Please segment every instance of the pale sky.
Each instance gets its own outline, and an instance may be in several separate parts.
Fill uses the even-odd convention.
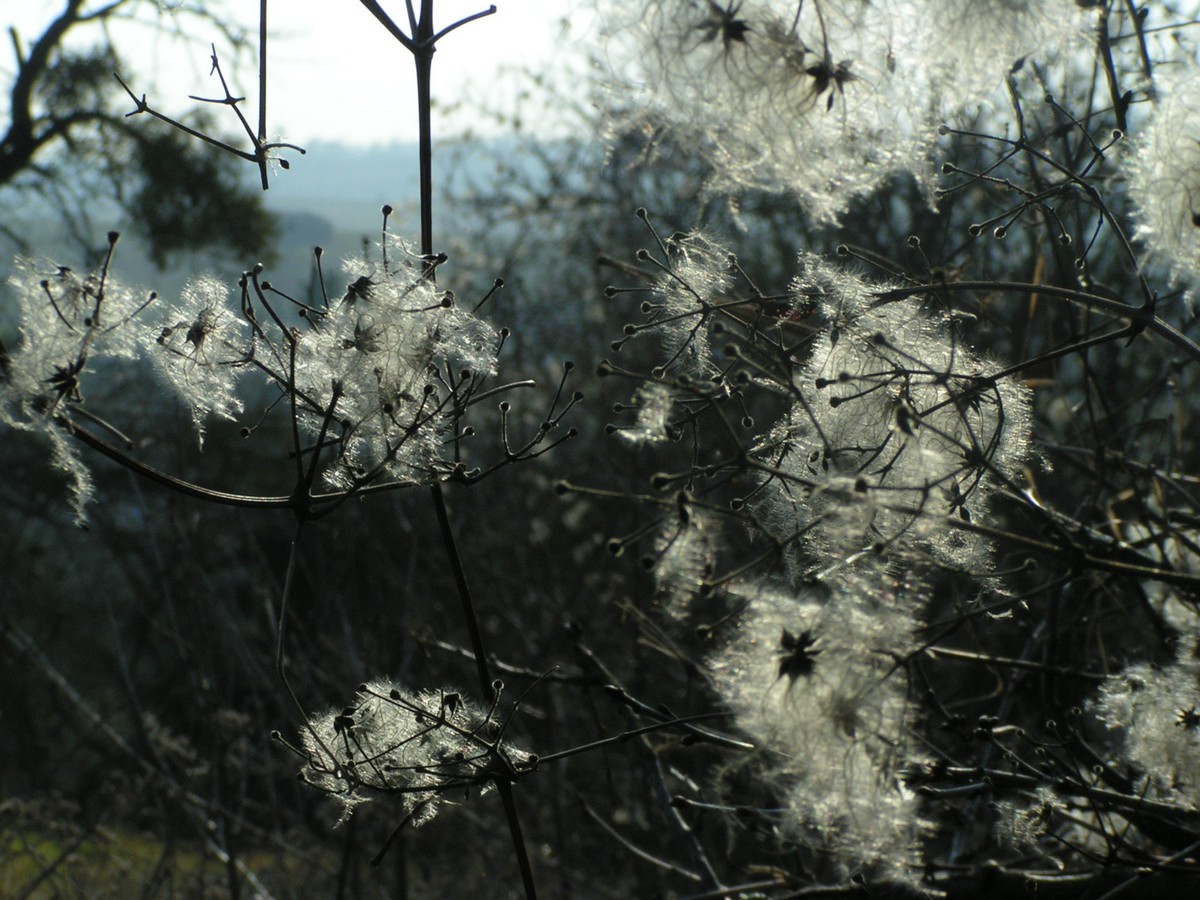
[[[357,0],[271,0],[269,11],[269,61],[268,110],[271,135],[303,144],[315,140],[334,140],[361,145],[414,139],[417,130],[411,58]],[[465,25],[440,42],[434,65],[434,98],[441,105],[459,98],[509,108],[519,80],[505,71],[551,66],[591,35],[583,14],[572,11],[576,0],[495,0],[496,14]],[[217,79],[209,77],[208,36],[192,27],[192,36],[201,43],[183,43],[141,26],[123,25],[113,31],[133,77],[132,87],[165,113],[179,113],[191,103],[186,95],[219,96]],[[36,0],[19,4],[8,0],[0,25],[16,25],[27,48],[64,4],[61,0]],[[490,0],[437,0],[434,25],[440,29],[461,18],[486,9]],[[241,66],[230,89],[247,97],[243,109],[253,124],[257,118],[257,63]],[[227,0],[209,7],[226,10],[257,34],[257,1]],[[408,32],[404,0],[381,0],[382,7]],[[0,54],[0,79],[9,80],[13,70],[12,52],[7,40]],[[162,0],[161,7],[180,6],[179,0]],[[237,124],[232,116],[221,118],[227,128]],[[79,39],[88,34],[87,27],[79,26]]]

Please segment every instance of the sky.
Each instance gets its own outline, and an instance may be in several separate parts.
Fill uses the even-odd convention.
[[[357,0],[271,0],[269,7],[269,58],[268,105],[270,135],[299,143],[330,140],[362,146],[416,139],[416,110],[412,59]],[[574,0],[495,0],[497,13],[461,27],[440,42],[434,65],[434,98],[443,107],[457,101],[509,109],[521,81],[515,74],[520,69],[558,68],[573,46],[586,41],[591,28]],[[125,23],[113,30],[116,42],[131,71],[134,90],[163,112],[179,114],[191,104],[186,95],[220,96],[219,83],[209,76],[208,36],[191,21],[175,15],[174,22],[191,22],[191,43],[174,39],[142,24]],[[0,24],[16,26],[27,47],[63,6],[63,0],[36,0],[19,4],[7,2]],[[248,97],[243,109],[252,122],[257,121],[257,64],[251,60],[232,74],[230,90]],[[439,29],[487,8],[489,0],[437,0],[434,25]],[[257,4],[252,0],[226,0],[206,5],[241,23],[257,35]],[[404,0],[381,0],[382,7],[403,27],[407,21]],[[0,51],[0,78],[11,79],[13,64],[10,47]],[[439,125],[446,133],[467,123],[465,114]],[[168,10],[183,5],[181,0],[160,0]]]

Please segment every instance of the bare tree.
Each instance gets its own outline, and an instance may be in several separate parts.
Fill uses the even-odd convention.
[[[68,0],[42,33],[30,41],[13,27],[7,29],[16,70],[7,89],[7,127],[0,138],[0,189],[11,193],[10,204],[33,204],[56,213],[80,247],[94,248],[96,200],[107,197],[149,243],[154,261],[162,266],[172,254],[209,247],[242,250],[255,255],[268,250],[274,232],[273,221],[232,157],[212,153],[177,130],[163,125],[152,128],[128,118],[128,97],[114,76],[126,66],[113,39],[113,25],[134,22],[165,31],[202,27],[204,35],[220,35],[233,53],[246,45],[242,36],[217,10],[206,6],[184,6],[174,18],[149,0]],[[0,223],[0,232],[19,247],[23,238],[10,222]],[[210,115],[196,114],[188,120],[197,131],[212,125]]]

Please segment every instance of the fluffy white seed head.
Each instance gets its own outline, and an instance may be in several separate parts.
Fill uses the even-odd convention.
[[[1019,62],[1061,62],[1075,54],[1090,60],[1095,38],[1095,12],[1072,0],[903,0],[890,5],[899,12],[901,8],[914,29],[913,38],[904,42],[909,63],[927,79],[938,108],[946,114],[983,101],[1003,87],[1009,73]]]
[[[956,337],[952,318],[927,314],[913,298],[881,303],[873,297],[879,289],[808,256],[793,291],[817,301],[829,325],[794,381],[800,398],[774,436],[788,448],[779,468],[789,476],[761,502],[760,513],[780,539],[790,540],[798,566],[800,556],[830,561],[873,548],[922,546],[948,563],[979,565],[987,562],[984,550],[968,532],[947,528],[945,517],[979,518],[986,512],[988,495],[1002,479],[1014,478],[1028,451],[1029,403],[1025,392],[1014,380],[989,377],[1000,366],[987,363]]]
[[[634,427],[623,429],[617,432],[620,437],[633,444],[651,444],[665,442],[669,437],[668,423],[673,404],[673,396],[669,386],[661,382],[650,381],[645,383],[636,393],[633,404],[638,412]]]
[[[1145,664],[1136,665],[1106,680],[1094,705],[1097,715],[1119,738],[1119,751],[1122,761],[1143,776],[1146,793],[1153,798],[1181,802],[1194,809],[1200,808],[1200,663],[1195,656],[1196,643],[1194,636],[1180,641],[1180,655],[1174,664],[1164,669],[1157,669]]]
[[[390,238],[385,255],[388,265],[368,265],[358,258],[345,261],[349,285],[344,296],[297,341],[296,378],[302,402],[299,407],[303,426],[311,434],[337,438],[339,449],[324,472],[329,485],[345,489],[361,478],[385,476],[403,481],[427,481],[435,476],[455,402],[449,384],[460,383],[464,372],[475,380],[495,373],[499,336],[489,324],[453,306],[452,299],[421,273],[422,263],[403,242]]]
[[[701,379],[714,371],[709,336],[712,306],[724,301],[733,283],[729,273],[730,255],[727,249],[702,232],[672,237],[668,242],[667,271],[660,273],[657,279],[658,296],[661,306],[653,320],[660,323],[659,330],[666,362],[663,367],[667,371]]]
[[[735,193],[748,188],[792,192],[819,222],[832,222],[843,214],[851,200],[869,193],[897,174],[908,173],[931,189],[936,129],[946,116],[1004,89],[1006,75],[1018,60],[1031,56],[1059,58],[1076,50],[1087,51],[1089,18],[1072,0],[836,0],[799,4],[789,0],[631,0],[598,5],[602,20],[607,23],[607,50],[615,107],[627,110],[614,124],[614,130],[667,128],[682,143],[698,147],[711,165],[710,190]]]
[[[134,320],[148,304],[149,295],[140,295],[99,271],[83,276],[47,260],[18,259],[8,283],[19,307],[20,341],[10,352],[0,384],[0,421],[13,427],[43,434],[51,444],[53,465],[65,471],[70,479],[73,506],[80,521],[93,490],[92,479],[79,454],[78,444],[66,436],[56,418],[70,414],[72,406],[82,402],[91,374],[108,365],[127,363],[139,353]]]
[[[358,805],[382,794],[396,797],[416,825],[429,820],[447,798],[460,797],[473,788],[483,790],[490,786],[490,776],[506,766],[517,768],[530,764],[532,757],[510,747],[500,736],[500,726],[493,714],[455,691],[414,691],[382,678],[361,686],[352,706],[315,716],[301,735],[307,762],[300,774],[307,782],[333,796],[341,805],[343,822]]]
[[[206,421],[211,415],[231,420],[242,408],[242,403],[235,390],[251,355],[251,337],[248,323],[232,308],[229,289],[215,277],[207,276],[188,281],[177,305],[159,311],[159,322],[153,358],[157,368],[173,391],[189,406],[198,437],[202,445]]]
[[[1122,158],[1128,181],[1130,198],[1134,204],[1138,238],[1143,242],[1154,260],[1168,270],[1176,280],[1193,288],[1200,282],[1200,65],[1194,59],[1159,68],[1156,78],[1155,112],[1141,132],[1135,135],[1133,150]]]
[[[927,830],[916,796],[902,784],[901,769],[925,758],[908,736],[914,723],[905,668],[896,662],[912,647],[917,612],[926,602],[922,591],[879,570],[845,574],[828,585],[802,588],[798,593],[781,585],[743,584],[735,589],[747,606],[733,642],[711,658],[711,669],[721,694],[736,714],[738,725],[758,743],[763,771],[786,799],[785,832],[831,852],[851,872],[866,868],[882,879],[915,885],[919,881],[921,841]]]
[[[667,518],[657,536],[654,547],[653,568],[657,587],[668,611],[675,615],[682,615],[689,604],[712,578],[720,537],[718,524],[709,520],[709,515],[696,507],[689,507],[681,497],[678,513]]]
[[[909,112],[920,107],[893,75],[892,21],[876,4],[846,3],[801,6],[755,0],[726,5],[697,0],[666,0],[652,3],[627,3],[601,9],[609,22],[608,52],[621,100],[634,96],[637,115],[670,128],[680,139],[698,145],[714,166],[710,188],[720,191],[756,188],[793,191],[819,220],[835,219],[851,198],[871,190],[892,173],[909,168],[930,149],[932,136],[915,127]],[[635,124],[627,118],[618,128]]]
[[[80,392],[85,373],[92,370],[103,359],[129,360],[137,356],[138,346],[130,324],[147,300],[115,280],[95,272],[84,276],[47,260],[17,259],[9,284],[18,303],[21,343],[10,353],[4,390],[8,399],[50,410]],[[64,374],[76,369],[69,381]]]
[[[1068,813],[1068,806],[1052,787],[1044,785],[1038,787],[1029,797],[1005,798],[996,803],[995,833],[1003,843],[1023,853],[1038,849],[1042,840],[1052,829],[1061,816]]]

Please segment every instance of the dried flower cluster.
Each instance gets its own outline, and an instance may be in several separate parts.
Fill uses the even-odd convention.
[[[90,375],[108,364],[126,365],[142,351],[135,332],[136,324],[152,296],[140,296],[109,277],[107,263],[101,271],[82,277],[70,269],[47,261],[19,260],[9,281],[18,298],[21,342],[5,360],[0,385],[0,423],[44,435],[51,443],[53,464],[69,475],[76,514],[80,519],[93,490],[91,477],[79,454],[79,447],[58,423],[58,417],[82,403],[84,386]]]
[[[761,512],[771,531],[798,553],[831,561],[871,548],[877,552],[892,543],[899,552],[918,544],[943,562],[967,568],[986,565],[986,555],[969,533],[946,527],[948,515],[968,521],[986,514],[988,493],[1012,479],[1028,453],[1030,418],[1028,397],[1015,378],[995,376],[1002,368],[979,357],[955,334],[960,324],[952,314],[924,312],[918,298],[887,299],[887,286],[872,286],[806,253],[792,291],[798,297],[818,297],[818,312],[829,325],[812,343],[806,364],[797,371],[792,388],[799,397],[788,418],[771,432],[780,476]]]
[[[1200,279],[1200,64],[1191,59],[1163,69],[1156,81],[1155,113],[1136,137],[1133,150],[1122,159],[1128,174],[1130,196],[1135,207],[1138,237],[1143,240],[1155,259],[1177,280],[1190,287]]]
[[[634,0],[626,4],[602,4],[602,20],[608,23],[608,53],[614,93],[651,127],[667,126],[686,142],[699,142],[713,168],[709,187],[717,193],[752,188],[792,191],[818,221],[834,221],[844,212],[848,202],[877,188],[895,174],[912,174],[929,186],[937,126],[960,109],[974,106],[1001,87],[1011,66],[1031,55],[1054,56],[1083,46],[1090,20],[1072,0],[992,2],[977,0],[891,0],[866,4],[857,0],[746,0],[719,3],[711,0]]]
[[[760,581],[735,584],[730,595],[745,605],[736,635],[709,660],[712,676],[725,702],[736,712],[738,725],[757,742],[761,752],[755,764],[786,803],[777,820],[788,838],[828,852],[842,868],[842,877],[864,871],[883,881],[915,885],[919,882],[923,839],[931,830],[915,793],[904,785],[903,768],[925,761],[926,751],[913,737],[918,720],[902,658],[913,650],[915,632],[927,598],[920,584],[905,583],[879,567],[867,567],[805,588]]]
[[[707,661],[716,689],[763,752],[758,767],[788,804],[778,820],[784,832],[841,860],[847,875],[864,870],[885,881],[919,883],[923,838],[930,832],[917,797],[904,783],[903,771],[926,762],[926,749],[913,739],[918,717],[905,660],[913,654],[929,600],[923,574],[942,570],[986,572],[991,566],[989,545],[958,524],[986,518],[990,493],[1014,482],[1029,453],[1029,393],[1000,366],[975,354],[958,335],[967,320],[928,305],[920,293],[870,281],[805,252],[787,296],[768,300],[745,292],[730,254],[707,238],[678,235],[663,243],[658,277],[642,307],[647,319],[626,333],[659,332],[669,358],[638,393],[638,424],[623,434],[627,439],[656,444],[659,435],[699,434],[700,415],[765,392],[785,400],[790,409],[779,422],[759,430],[747,416],[742,458],[709,469],[749,477],[754,486],[722,514],[698,487],[679,493],[649,555],[664,603],[676,615],[695,612],[716,595],[738,610],[736,630]],[[749,575],[726,559],[730,527],[748,530],[754,542],[778,549],[759,558],[762,575]],[[644,426],[651,397],[655,427]]]
[[[63,429],[81,409],[84,383],[103,365],[131,366],[139,357],[149,357],[169,388],[189,409],[200,442],[212,417],[233,419],[243,412],[246,376],[256,375],[276,393],[269,403],[291,409],[298,428],[313,444],[296,452],[319,457],[325,485],[343,491],[378,482],[426,483],[452,475],[460,460],[444,458],[444,443],[458,432],[470,397],[495,370],[501,335],[481,319],[454,306],[453,295],[438,289],[429,274],[434,263],[417,258],[404,243],[390,236],[378,250],[382,261],[346,260],[348,284],[343,296],[314,305],[299,304],[276,292],[257,269],[243,277],[236,291],[210,275],[191,279],[177,302],[137,294],[121,285],[106,269],[85,278],[51,263],[21,262],[10,280],[21,310],[21,342],[9,358],[7,375],[0,387],[0,415],[7,424],[44,433],[53,444],[56,463],[71,474],[77,511],[81,516],[90,492],[90,475]]]
[[[362,803],[381,795],[395,795],[413,824],[420,824],[433,816],[442,802],[488,789],[496,777],[512,776],[535,765],[535,758],[508,745],[494,708],[485,710],[458,692],[413,691],[383,679],[360,686],[353,705],[314,717],[303,732],[303,752],[307,761],[301,775],[305,780],[334,797],[341,804],[343,821]]]

